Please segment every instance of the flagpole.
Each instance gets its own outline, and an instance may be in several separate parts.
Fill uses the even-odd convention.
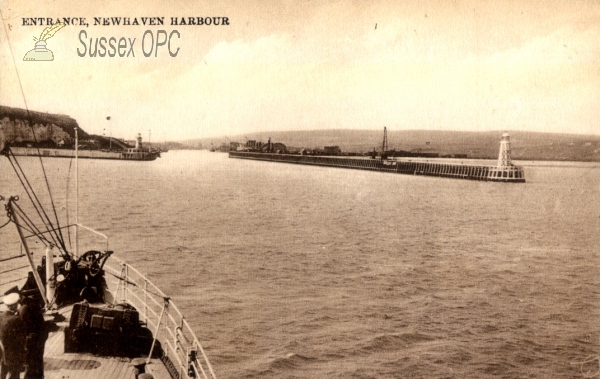
[[[109,151],[112,151],[112,131],[109,125]],[[110,116],[108,116],[107,119],[107,121],[110,121]]]

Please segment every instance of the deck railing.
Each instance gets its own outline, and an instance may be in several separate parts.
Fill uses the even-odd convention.
[[[136,269],[112,255],[104,265],[105,277],[109,288],[112,292],[116,303],[129,303],[137,309],[140,315],[140,320],[144,322],[155,338],[152,344],[152,349],[148,353],[147,364],[154,353],[163,352],[163,362],[173,378],[192,378],[217,379],[213,369],[202,347],[189,324],[175,304],[159,288]],[[26,254],[22,254],[0,260],[1,265],[0,276],[0,287],[5,290],[10,286],[24,283],[31,268],[27,263]],[[85,241],[83,245],[101,250],[108,249],[108,237],[103,234],[81,224],[77,224],[82,232],[78,238],[79,242]],[[72,224],[62,228],[74,228],[76,224]],[[23,236],[28,239],[33,236]]]
[[[152,332],[158,344],[152,343],[152,349],[148,353],[148,363],[151,355],[161,348],[164,354],[163,360],[172,377],[177,378],[193,378],[216,379],[213,369],[204,351],[195,334],[185,318],[170,298],[163,293],[158,287],[132,266],[112,256],[104,267],[108,284],[112,290],[116,303],[126,302],[134,306],[140,314],[140,318]]]

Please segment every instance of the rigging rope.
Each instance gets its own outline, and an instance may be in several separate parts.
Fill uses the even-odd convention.
[[[8,225],[11,221],[10,218],[6,223],[0,226],[0,229]]]
[[[13,202],[14,210],[19,212],[19,216],[23,219],[25,225],[18,223],[14,217],[14,215],[9,212],[9,217],[14,224],[23,229],[29,232],[30,234],[35,235],[43,242],[48,245],[53,243],[49,241],[39,229],[20,208],[17,204]]]
[[[44,218],[42,215],[43,212],[45,216],[43,208],[36,195],[32,191],[30,192],[31,187],[28,182],[26,178],[22,172],[17,171],[15,164],[16,163],[20,170],[20,167],[16,161],[13,164],[13,160],[10,159],[9,155],[9,161],[13,167],[13,169],[17,175],[17,176],[29,199],[41,220],[45,224]],[[29,221],[29,222],[33,223],[28,216],[24,215]],[[32,199],[35,198],[37,202]]]
[[[58,218],[52,194],[46,173],[45,168],[43,164],[42,157],[39,150],[39,147],[37,147],[38,153],[39,158],[47,188],[56,222],[58,232],[57,237],[60,235],[59,239],[62,247],[66,250],[66,247],[64,243],[64,239],[62,235],[62,231],[60,227],[60,222]],[[34,139],[37,144],[37,139],[35,135],[35,132],[30,119],[30,124],[34,138]],[[30,118],[29,110],[27,108],[28,117]]]
[[[11,150],[7,147],[7,156],[19,178],[20,181],[28,194],[29,198],[45,226],[50,225],[50,230],[46,230],[51,234],[53,240],[57,240],[59,242],[54,244],[63,248],[66,253],[66,247],[64,243],[64,238],[60,226],[60,222],[56,210],[45,168],[43,164],[42,157],[40,153],[39,146],[33,125],[31,115],[24,92],[19,72],[18,72],[14,53],[13,52],[8,31],[1,10],[0,12],[0,17],[2,21],[11,55],[17,76],[22,97],[24,102],[28,120],[36,146],[45,182],[57,227],[54,227],[53,223],[43,209],[42,205],[30,184],[26,178],[23,171]],[[11,153],[14,161],[17,165],[19,169],[37,202],[37,203],[41,208],[45,218],[41,215],[39,210],[23,181],[16,169],[14,164],[10,158]]]
[[[53,229],[55,229],[54,225],[45,211],[41,202],[37,196],[19,163],[10,149],[8,157],[11,164],[30,200],[42,222],[47,227],[49,224],[50,228],[46,230],[50,233],[55,246],[59,246],[66,250],[62,236],[51,231]],[[23,214],[25,213],[21,210]],[[33,223],[30,219],[29,221]]]

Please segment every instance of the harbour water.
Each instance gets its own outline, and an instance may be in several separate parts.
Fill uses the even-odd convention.
[[[600,348],[600,223],[598,163],[515,162],[524,167],[527,184],[517,185],[228,159],[226,154],[191,151],[171,151],[155,162],[80,160],[80,221],[109,235],[111,250],[143,271],[173,298],[195,328],[219,378],[580,378],[598,371]],[[73,221],[73,162],[66,159],[45,159],[46,170],[61,216],[68,207]],[[0,161],[0,195],[22,194],[5,158]],[[18,249],[16,231],[11,226],[0,229],[0,253]],[[38,166],[38,158],[21,157],[23,168]],[[71,192],[66,199],[67,176]]]

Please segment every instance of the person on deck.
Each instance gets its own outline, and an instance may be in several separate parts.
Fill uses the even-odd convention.
[[[24,379],[43,379],[44,375],[43,358],[45,345],[48,335],[44,322],[43,311],[38,302],[32,297],[23,297],[19,313],[24,323],[26,339],[25,346],[25,372]]]
[[[18,379],[20,376],[20,372],[23,365],[25,345],[25,330],[23,322],[17,310],[20,297],[18,293],[12,292],[4,296],[3,302],[8,309],[4,312],[0,313],[0,344],[1,352],[0,379]]]

